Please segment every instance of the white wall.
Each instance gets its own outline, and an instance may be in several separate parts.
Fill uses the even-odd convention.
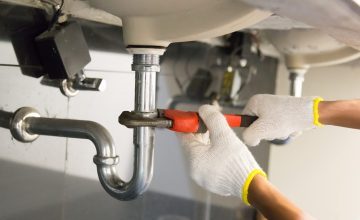
[[[328,126],[306,132],[286,146],[273,146],[271,150],[270,165],[270,177],[273,183],[283,192],[302,208],[307,211],[320,220],[360,219],[360,174],[359,170],[360,166],[360,131],[351,129]],[[355,63],[351,65],[311,69],[306,75],[303,96],[316,95],[321,96],[327,100],[360,98],[360,65]],[[288,94],[289,87],[287,71],[282,67],[278,73],[277,90],[277,94]]]

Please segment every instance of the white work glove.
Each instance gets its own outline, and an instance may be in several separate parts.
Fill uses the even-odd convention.
[[[189,159],[191,168],[191,175],[195,182],[206,189],[214,193],[225,196],[231,195],[241,197],[246,204],[249,204],[247,198],[248,188],[254,176],[258,174],[265,176],[267,175],[261,169],[248,149],[240,140],[229,126],[225,118],[216,107],[209,105],[205,105],[199,108],[199,114],[207,127],[208,132],[204,134],[181,134],[181,140]]]
[[[246,115],[252,115],[260,117],[253,123],[243,131],[243,139],[246,144],[250,146],[257,146],[261,140],[287,139],[285,138],[296,136],[304,130],[311,129],[321,125],[318,121],[318,104],[322,99],[318,97],[303,97],[281,96],[261,94],[252,97],[249,101],[242,113]]]

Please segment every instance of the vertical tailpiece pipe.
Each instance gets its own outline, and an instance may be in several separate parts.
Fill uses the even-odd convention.
[[[305,68],[303,69],[290,69],[289,77],[290,83],[290,95],[296,97],[301,97],[302,95],[302,91],[304,79],[304,76],[307,71],[307,69]]]

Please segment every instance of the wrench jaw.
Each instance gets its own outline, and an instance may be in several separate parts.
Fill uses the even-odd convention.
[[[158,109],[155,113],[140,113],[131,111],[126,111],[122,112],[118,119],[119,123],[127,127],[128,128],[147,127],[162,128],[172,128],[173,124],[173,121],[163,116],[163,110]]]
[[[166,128],[176,132],[195,133],[203,133],[207,131],[206,127],[196,112],[192,112],[182,111],[170,109],[157,109],[156,113],[151,115],[148,113],[143,113],[124,111],[119,117],[119,123],[129,128],[146,127],[162,128]]]
[[[160,128],[166,128],[176,132],[191,133],[205,133],[207,130],[206,126],[197,112],[190,112],[171,109],[158,109],[153,112],[134,112],[124,111],[119,117],[119,123],[129,128],[147,127]],[[224,116],[228,123],[230,127],[248,127],[259,118],[257,116],[243,115],[229,114],[225,114]]]

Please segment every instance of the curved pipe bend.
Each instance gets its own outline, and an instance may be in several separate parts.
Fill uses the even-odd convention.
[[[134,145],[135,149],[134,156],[134,169],[132,179],[128,182],[122,181],[117,172],[116,165],[118,162],[115,145],[112,137],[108,131],[101,125],[92,121],[35,117],[26,117],[26,115],[32,115],[38,111],[28,107],[20,109],[14,113],[10,120],[9,113],[1,111],[0,117],[5,120],[9,120],[9,127],[14,137],[20,141],[27,142],[17,137],[13,134],[16,133],[22,135],[43,135],[64,137],[86,139],[91,140],[95,146],[97,153],[94,157],[94,162],[97,166],[98,177],[104,189],[113,197],[120,200],[131,200],[142,194],[147,188],[152,178],[153,162],[154,128],[144,127],[134,129]]]

